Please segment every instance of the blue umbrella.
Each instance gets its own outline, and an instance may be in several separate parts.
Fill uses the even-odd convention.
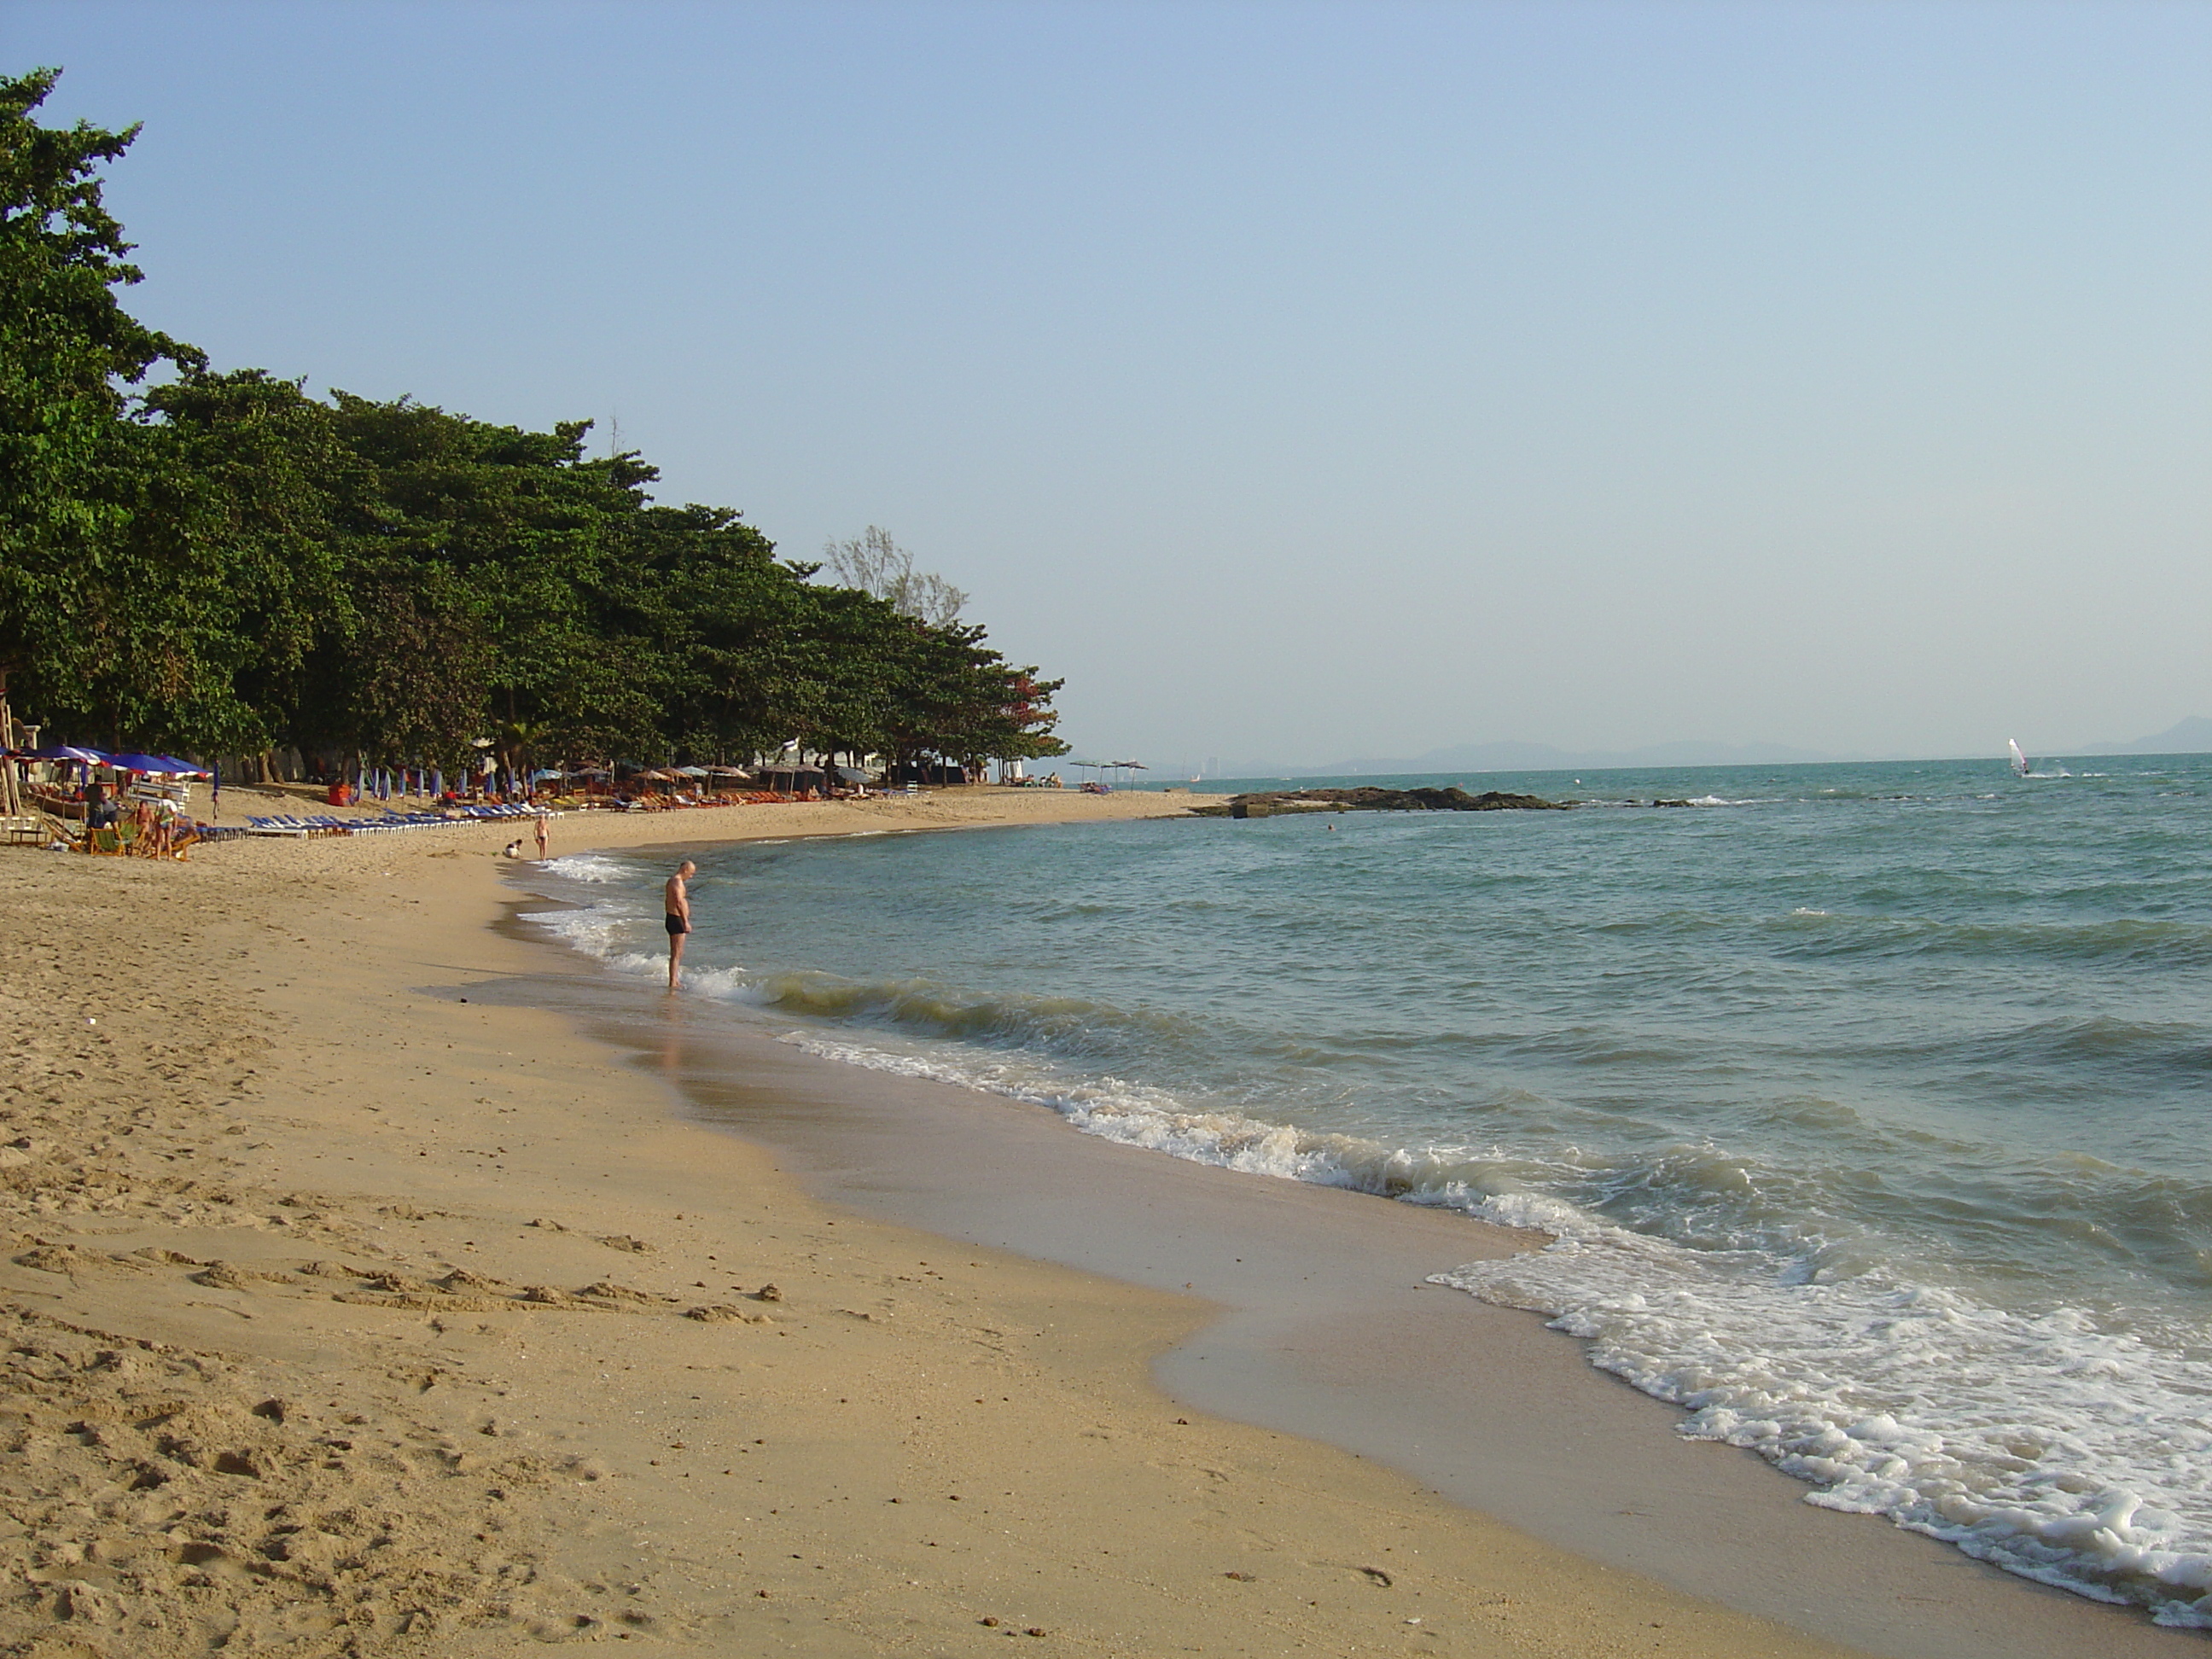
[[[141,753],[125,753],[104,757],[106,763],[119,769],[144,773],[166,773],[172,769],[161,757]]]
[[[62,761],[96,764],[109,763],[110,757],[99,750],[68,745],[50,745],[35,750],[19,752],[17,757],[48,761]]]
[[[172,756],[163,756],[156,757],[165,763],[166,769],[174,774],[203,776],[210,775],[208,769]]]

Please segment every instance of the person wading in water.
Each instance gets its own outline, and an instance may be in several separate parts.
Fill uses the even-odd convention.
[[[696,864],[686,859],[665,884],[664,892],[665,924],[669,940],[669,989],[672,992],[678,988],[680,967],[686,936],[692,930],[686,880],[696,872]]]

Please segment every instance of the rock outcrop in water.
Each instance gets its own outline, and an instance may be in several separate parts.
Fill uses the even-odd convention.
[[[1226,803],[1194,807],[1194,813],[1204,816],[1247,817],[1294,812],[1358,811],[1464,811],[1568,810],[1571,804],[1555,802],[1532,795],[1492,791],[1474,795],[1457,787],[1401,789],[1366,787],[1346,788],[1322,788],[1283,792],[1254,792],[1233,796]]]

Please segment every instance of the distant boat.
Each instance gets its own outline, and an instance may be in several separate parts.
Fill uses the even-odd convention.
[[[2018,777],[2026,778],[2031,775],[2031,763],[2015,739],[2008,739],[2011,759],[2010,763],[2013,773]]]

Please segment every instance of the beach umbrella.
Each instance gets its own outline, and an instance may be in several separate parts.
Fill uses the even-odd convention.
[[[123,753],[104,757],[108,764],[116,768],[143,773],[167,773],[171,769],[162,757],[142,753]]]
[[[165,763],[167,770],[177,775],[198,776],[211,776],[210,770],[195,763],[175,757],[164,755],[155,757]]]
[[[39,749],[17,752],[16,758],[70,762],[87,764],[109,764],[111,757],[102,751],[70,745],[49,745]]]

